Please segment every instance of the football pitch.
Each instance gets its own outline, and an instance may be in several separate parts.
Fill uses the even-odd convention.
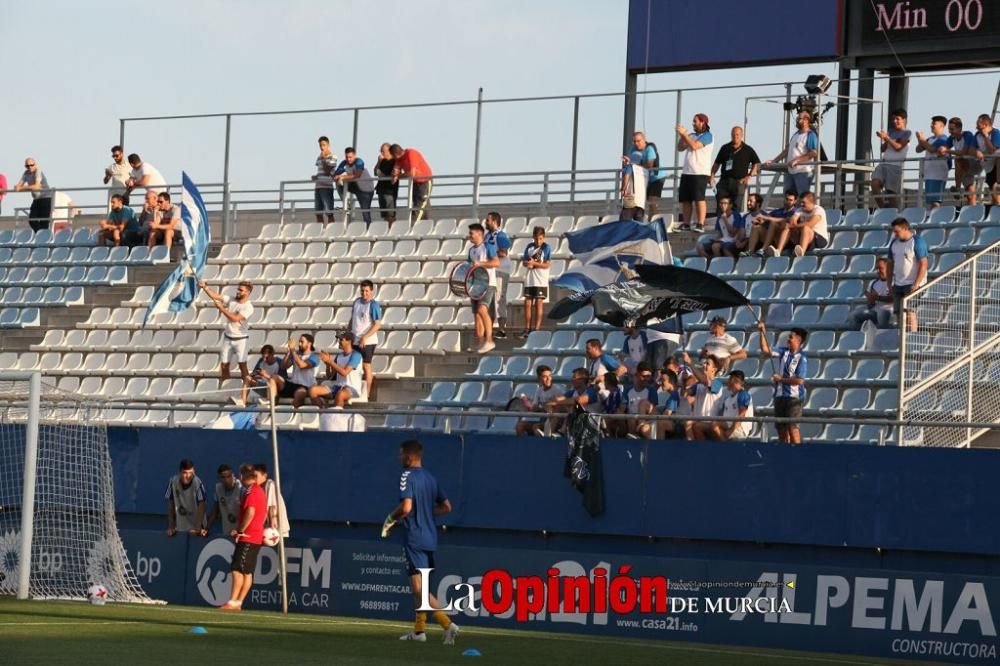
[[[785,666],[816,664],[881,664],[906,662],[860,657],[660,641],[656,642],[528,631],[499,630],[464,626],[455,646],[443,646],[440,628],[429,622],[427,643],[401,642],[396,639],[411,628],[409,623],[249,611],[231,614],[213,609],[176,606],[109,605],[97,608],[83,602],[22,602],[0,596],[0,653],[5,664],[109,664],[273,663],[282,664],[420,664],[485,662],[508,664],[678,664],[699,666],[713,664],[778,664]],[[480,657],[462,655],[470,648],[480,651]],[[192,627],[203,627],[207,633],[192,634]]]

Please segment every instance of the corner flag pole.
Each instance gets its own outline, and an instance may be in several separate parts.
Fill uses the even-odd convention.
[[[278,523],[279,539],[278,543],[282,601],[282,610],[283,614],[288,614],[287,571],[284,538],[281,534],[281,489],[276,417],[276,404],[277,396],[275,392],[276,386],[274,382],[269,380],[268,385],[269,411],[270,411],[272,451],[274,462],[274,479],[278,505]]]

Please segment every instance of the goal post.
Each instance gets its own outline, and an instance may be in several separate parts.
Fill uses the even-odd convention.
[[[15,595],[19,599],[83,599],[89,586],[100,583],[107,588],[109,601],[149,602],[128,560],[118,529],[114,506],[113,473],[102,406],[91,398],[62,391],[43,382],[40,372],[0,371],[0,595]]]

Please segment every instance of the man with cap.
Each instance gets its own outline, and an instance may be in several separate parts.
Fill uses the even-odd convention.
[[[710,321],[709,330],[710,335],[706,340],[699,354],[701,358],[714,357],[722,363],[721,371],[729,367],[735,362],[747,358],[747,353],[733,336],[726,332],[727,322],[723,316],[716,316]]]

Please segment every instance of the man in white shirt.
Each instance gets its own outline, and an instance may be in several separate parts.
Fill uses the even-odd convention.
[[[293,338],[289,339],[286,353],[282,361],[282,367],[286,372],[287,378],[282,387],[279,397],[286,398],[292,398],[293,407],[301,407],[309,396],[310,388],[316,385],[316,369],[321,361],[319,356],[314,349],[314,335],[307,333],[302,333],[297,341]]]
[[[326,381],[321,385],[312,386],[308,392],[313,404],[321,408],[326,407],[328,401],[332,401],[335,409],[343,409],[352,399],[361,397],[362,389],[362,354],[353,348],[353,333],[345,332],[338,335],[339,351],[335,357],[325,351],[319,351],[319,357],[326,367]]]
[[[689,391],[695,398],[690,412],[691,416],[702,417],[718,416],[720,412],[718,403],[723,399],[724,382],[718,376],[722,363],[713,357],[707,357],[702,365],[695,365],[685,351],[681,360],[690,367],[691,372],[697,383],[690,387]],[[701,440],[710,439],[713,426],[713,422],[706,420],[684,422],[687,440]]]
[[[709,328],[710,335],[706,340],[703,347],[700,351],[700,358],[714,358],[721,363],[720,371],[723,371],[733,363],[747,358],[747,353],[733,336],[726,332],[727,322],[723,316],[716,316],[710,321]]]
[[[926,283],[929,265],[929,249],[925,240],[914,233],[910,224],[905,218],[899,217],[890,224],[893,235],[888,247],[889,268],[892,275],[892,285],[894,300],[894,311],[897,317],[901,316],[902,300],[913,291]],[[911,332],[917,331],[917,321],[916,312],[912,310],[908,312],[907,329]]]
[[[230,378],[230,362],[234,357],[238,364],[244,384],[252,380],[247,364],[248,356],[249,320],[255,309],[249,299],[253,286],[248,282],[239,282],[235,298],[231,299],[207,287],[205,280],[199,280],[198,284],[227,321],[220,353],[220,379],[224,382]]]
[[[790,138],[787,147],[772,160],[764,163],[768,166],[784,160],[787,170],[784,181],[784,193],[795,192],[798,196],[810,190],[815,169],[811,163],[817,160],[819,153],[818,136],[810,129],[811,117],[807,111],[801,111],[796,118],[796,126],[797,130]]]
[[[950,168],[950,157],[948,143],[948,136],[946,132],[947,118],[941,115],[934,115],[931,120],[931,135],[928,136],[918,130],[915,135],[917,139],[916,152],[925,154],[921,166],[924,184],[925,202],[929,208],[940,207],[943,199],[943,195]]]
[[[502,263],[497,255],[497,246],[485,242],[485,229],[483,225],[477,222],[469,225],[469,232],[468,239],[471,245],[468,251],[467,257],[471,271],[481,267],[486,270],[488,278],[488,288],[481,298],[471,300],[471,305],[475,319],[475,334],[474,351],[480,354],[484,354],[496,348],[493,339],[493,323],[490,314],[490,307],[494,299],[497,285],[496,270]]]
[[[311,178],[315,184],[314,203],[317,223],[324,223],[324,213],[327,222],[333,222],[335,206],[333,183],[333,174],[337,166],[337,157],[330,149],[330,143],[328,137],[320,136],[318,140],[320,152],[315,162],[316,172]]]
[[[683,125],[678,125],[675,129],[678,136],[677,151],[684,151],[684,162],[678,190],[678,198],[682,205],[684,221],[680,228],[690,228],[699,233],[703,231],[707,213],[706,192],[712,169],[712,137],[707,114],[699,113],[694,116],[693,123],[694,132],[689,133]]]
[[[264,491],[266,497],[267,511],[265,526],[278,530],[283,538],[288,538],[290,534],[290,526],[283,496],[278,493],[276,482],[268,478],[268,469],[266,463],[255,463],[253,467],[257,483]]]
[[[890,327],[893,310],[894,297],[891,288],[890,265],[888,257],[879,257],[876,262],[877,277],[870,282],[868,288],[865,292],[866,304],[857,306],[850,314],[848,323],[853,330],[860,330],[865,321],[873,321],[878,328],[886,328]]]
[[[125,162],[122,146],[116,145],[111,148],[111,153],[113,161],[105,170],[103,181],[105,185],[111,184],[108,191],[109,203],[111,196],[118,194],[123,196],[123,201],[125,206],[129,206],[128,189],[127,183],[130,176],[131,167]]]
[[[826,248],[829,241],[829,234],[825,209],[817,204],[815,194],[807,192],[801,196],[799,210],[791,216],[781,230],[776,246],[768,246],[764,252],[769,256],[780,256],[786,245],[790,241],[795,244],[794,249],[795,256],[804,256],[809,250]]]
[[[373,379],[372,360],[379,341],[379,332],[381,328],[382,311],[380,305],[374,298],[374,283],[370,280],[364,279],[360,284],[360,297],[356,299],[352,305],[352,314],[349,328],[354,336],[354,347],[361,354],[366,396],[372,395]]]
[[[912,133],[906,127],[908,114],[902,109],[896,109],[891,114],[890,120],[892,127],[891,131],[880,130],[875,133],[881,141],[882,160],[876,167],[871,178],[871,189],[874,201],[878,207],[898,207],[899,201],[898,195],[902,193],[903,185],[903,166]],[[882,195],[885,190],[887,196]]]
[[[157,168],[151,164],[143,162],[138,154],[133,153],[128,156],[128,161],[132,168],[130,172],[130,176],[126,183],[126,194],[130,194],[136,187],[142,187],[149,191],[151,190],[159,194],[165,191],[167,183]]]

